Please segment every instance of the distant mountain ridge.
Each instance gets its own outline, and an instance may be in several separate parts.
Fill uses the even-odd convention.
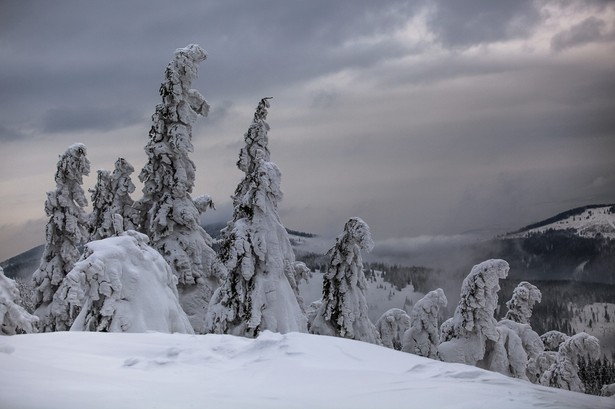
[[[600,237],[615,239],[615,204],[593,204],[571,209],[539,222],[524,227],[514,232],[506,234],[504,238],[509,238],[526,237],[533,233],[544,232],[548,230],[567,230],[573,232],[581,237],[592,238]]]

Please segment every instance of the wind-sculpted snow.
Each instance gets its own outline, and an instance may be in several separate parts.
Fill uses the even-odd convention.
[[[363,342],[339,338],[296,333],[282,334],[263,331],[256,339],[226,335],[145,334],[73,332],[19,335],[0,338],[0,408],[90,409],[181,408],[269,409],[310,408],[361,409],[387,408],[492,409],[548,408],[569,409],[612,409],[613,399],[545,387],[466,365],[444,363]]]
[[[19,290],[15,281],[6,277],[2,268],[0,266],[0,335],[13,335],[20,331],[27,333],[36,332],[36,323],[39,318],[30,314],[18,303],[20,298]]]
[[[191,326],[179,303],[176,287],[177,279],[172,273],[168,265],[161,255],[147,244],[148,238],[144,235],[135,231],[130,230],[118,236],[88,243],[81,259],[67,276],[54,298],[57,315],[65,314],[67,322],[71,311],[81,309],[71,328],[72,331],[138,332],[154,331],[167,332],[194,333]]]

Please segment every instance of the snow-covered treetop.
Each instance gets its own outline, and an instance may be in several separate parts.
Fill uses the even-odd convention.
[[[55,178],[56,183],[63,185],[72,182],[81,185],[83,182],[83,176],[89,175],[90,169],[90,163],[86,156],[86,148],[84,144],[80,143],[77,143],[70,146],[60,158],[58,162]],[[78,202],[80,206],[84,206],[88,203],[83,204]],[[82,200],[86,200],[84,196]]]
[[[600,345],[597,338],[584,332],[581,332],[570,337],[563,342],[559,347],[557,358],[558,360],[565,359],[569,360],[577,366],[579,357],[585,357],[589,356],[594,359],[600,358]]]
[[[497,322],[494,317],[494,313],[497,306],[498,298],[497,293],[500,289],[499,280],[506,278],[509,270],[509,265],[506,261],[499,259],[491,259],[474,266],[469,275],[463,280],[461,291],[461,297],[453,318],[453,324],[458,332],[464,333],[464,331],[480,333],[490,339],[497,339],[497,332],[495,328]]]
[[[506,314],[505,319],[506,319],[521,323],[528,324],[531,316],[534,304],[541,301],[542,295],[539,289],[535,286],[528,282],[522,281],[514,290],[511,299],[506,304],[508,311]]]
[[[552,330],[540,336],[543,343],[546,351],[557,351],[560,345],[570,337],[564,333]]]
[[[369,227],[363,220],[357,217],[352,217],[345,224],[343,233],[337,240],[340,242],[358,246],[358,248],[369,253],[373,248],[374,244]]]
[[[268,132],[270,128],[266,121],[267,116],[270,105],[268,100],[272,97],[266,97],[261,100],[256,108],[253,120],[248,130],[244,136],[246,146],[241,149],[237,165],[239,169],[246,173],[251,173],[258,164],[262,161],[270,161],[270,153],[268,147]]]

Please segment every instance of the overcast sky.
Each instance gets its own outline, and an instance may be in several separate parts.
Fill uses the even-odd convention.
[[[340,233],[347,218],[358,215],[370,225],[376,241],[410,246],[418,240],[457,238],[468,231],[507,232],[579,205],[615,202],[615,2],[602,1],[514,1],[504,0],[406,1],[256,0],[194,1],[1,1],[0,5],[0,261],[44,242],[44,193],[55,188],[53,177],[58,156],[74,141],[86,144],[93,169],[111,169],[116,158],[122,155],[135,166],[134,182],[146,160],[144,150],[164,71],[176,48],[195,42],[209,52],[194,84],[212,106],[210,117],[200,119],[193,134],[197,180],[194,194],[212,194],[219,210],[205,216],[207,223],[228,219],[230,197],[242,175],[234,165],[258,100],[272,95],[269,115],[271,156],[283,172],[280,214],[286,227],[332,236]],[[83,188],[93,188],[95,176],[88,177]]]

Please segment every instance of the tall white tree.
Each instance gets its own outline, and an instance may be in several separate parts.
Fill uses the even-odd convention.
[[[198,64],[206,59],[205,50],[193,44],[176,50],[174,58],[167,66],[164,80],[160,88],[162,103],[157,105],[152,118],[153,123],[150,133],[150,138],[145,148],[148,159],[138,178],[143,182],[143,197],[138,204],[141,214],[141,230],[150,237],[152,244],[164,257],[177,277],[181,304],[197,332],[203,332],[207,305],[215,289],[225,274],[216,262],[216,255],[211,247],[212,239],[199,224],[201,214],[191,196],[195,181],[195,166],[188,154],[193,151],[192,128],[198,117],[207,115],[209,106],[201,94],[190,86],[197,76]]]
[[[89,224],[90,240],[99,240],[114,235],[113,226],[113,215],[110,211],[113,198],[113,194],[111,184],[111,173],[107,170],[102,169],[97,171],[97,181],[95,187],[89,190],[91,194],[91,198],[93,210],[89,217]]]
[[[34,272],[33,277],[35,288],[35,314],[40,318],[39,329],[44,331],[67,330],[67,322],[57,322],[49,309],[54,295],[66,275],[73,268],[74,264],[80,257],[78,247],[86,242],[88,238],[88,223],[87,216],[83,208],[88,204],[82,187],[84,175],[88,175],[90,170],[90,163],[86,156],[86,147],[79,143],[69,147],[64,154],[60,156],[55,177],[56,190],[47,192],[47,199],[45,205],[45,211],[49,219],[46,228],[46,241],[44,251],[39,268]]]
[[[598,339],[584,332],[582,332],[567,339],[561,344],[555,357],[555,361],[541,376],[539,382],[540,384],[578,392],[585,392],[585,387],[578,374],[579,370],[578,362],[580,357],[589,357],[597,360],[600,356],[600,345]]]
[[[329,260],[323,279],[323,292],[322,303],[310,327],[310,332],[315,334],[328,335],[364,341],[376,344],[381,343],[378,331],[368,317],[368,307],[366,298],[367,282],[364,273],[361,251],[371,251],[374,245],[368,225],[361,218],[353,217],[346,222],[343,233],[337,238],[336,243],[327,253]]]
[[[19,332],[30,333],[36,331],[36,324],[38,318],[30,314],[19,304],[20,294],[17,284],[12,280],[6,277],[2,268],[0,266],[0,335],[13,335]]]
[[[511,299],[506,304],[508,310],[505,316],[505,319],[524,324],[529,324],[534,304],[541,302],[542,296],[541,292],[537,287],[526,281],[522,281],[514,290]]]
[[[497,342],[499,336],[496,326],[497,322],[494,317],[494,313],[497,306],[499,286],[499,280],[506,278],[510,267],[506,261],[498,259],[491,259],[483,262],[473,267],[470,273],[463,281],[461,291],[461,297],[453,317],[443,323],[443,327],[447,329],[441,343],[438,347],[439,356],[443,361],[463,363],[471,365],[475,365],[484,358],[485,354],[487,341]]]
[[[402,351],[411,353],[433,359],[438,359],[439,329],[438,319],[441,308],[446,307],[448,301],[442,289],[439,288],[428,293],[416,303],[410,313],[410,327],[404,334],[402,342]]]
[[[123,157],[119,157],[116,161],[114,166],[114,170],[111,175],[111,187],[113,194],[113,198],[110,211],[112,215],[119,214],[123,220],[123,226],[125,230],[133,230],[137,229],[139,221],[139,215],[134,205],[134,201],[130,195],[134,192],[136,188],[130,176],[134,171],[134,167]]]
[[[254,337],[264,330],[284,333],[293,331],[307,332],[307,321],[298,297],[296,282],[305,272],[303,266],[296,264],[294,255],[287,232],[281,222],[277,208],[282,196],[280,188],[281,172],[275,163],[271,162],[268,141],[269,126],[266,121],[269,105],[268,97],[258,103],[252,123],[244,136],[245,146],[241,149],[237,166],[245,175],[237,187],[233,196],[234,210],[233,218],[223,232],[220,256],[228,272],[226,280],[216,292],[209,306],[206,328],[208,332],[223,333]]]

